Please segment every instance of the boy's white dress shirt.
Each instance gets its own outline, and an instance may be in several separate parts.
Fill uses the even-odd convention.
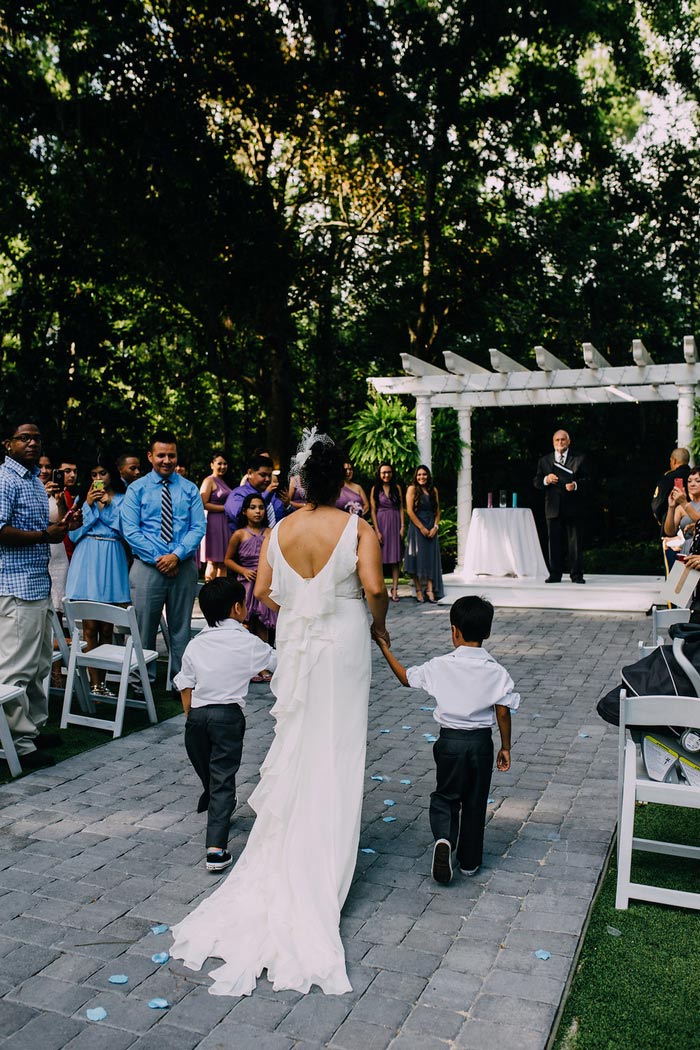
[[[189,688],[193,689],[191,707],[195,708],[215,704],[237,703],[243,709],[250,679],[264,669],[275,671],[277,664],[277,654],[273,648],[251,633],[237,621],[229,618],[212,627],[207,626],[189,642],[183,655],[181,671],[173,678],[173,685],[179,690]]]
[[[494,705],[502,705],[516,711],[520,703],[520,694],[514,690],[514,682],[506,671],[483,647],[459,646],[449,653],[432,659],[421,665],[408,668],[406,672],[410,687],[423,689],[436,699],[436,708],[433,716],[436,722],[446,728],[469,730],[492,727],[495,722]]]

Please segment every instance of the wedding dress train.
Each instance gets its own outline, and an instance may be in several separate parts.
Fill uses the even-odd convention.
[[[258,815],[244,850],[227,879],[182,922],[173,927],[175,940],[170,954],[197,970],[209,956],[225,960],[211,974],[213,995],[249,995],[264,968],[275,989],[287,988],[306,993],[313,983],[330,995],[351,991],[339,929],[340,912],[350,885],[356,862],[363,791],[371,658],[368,623],[357,573],[357,518],[352,514],[328,562],[313,579],[302,578],[287,563],[279,547],[276,528],[272,533],[267,554],[272,570],[272,597],[281,607],[277,628],[278,667],[273,678],[275,738],[261,769],[261,780],[248,801]]]

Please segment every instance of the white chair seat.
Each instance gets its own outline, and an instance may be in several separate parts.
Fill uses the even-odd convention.
[[[24,691],[22,687],[0,684],[0,745],[0,757],[4,758],[8,765],[13,778],[20,775],[22,770],[8,723],[4,708],[5,703],[19,698]]]
[[[147,667],[157,659],[157,652],[151,650],[143,651],[133,606],[127,608],[101,603],[65,599],[64,610],[71,632],[71,645],[61,722],[61,728],[73,724],[111,730],[114,738],[121,735],[126,706],[145,709],[152,724],[157,723],[157,719]],[[101,703],[115,703],[115,716],[112,721],[95,717],[95,705],[86,670],[89,667],[118,674],[119,687],[117,697],[98,696]],[[85,620],[95,620],[112,624],[125,638],[125,645],[103,644],[89,651],[82,651],[79,623]],[[80,683],[79,699],[84,693],[88,712],[85,716],[71,713],[72,692],[76,683]],[[128,697],[130,676],[139,680],[144,697]]]

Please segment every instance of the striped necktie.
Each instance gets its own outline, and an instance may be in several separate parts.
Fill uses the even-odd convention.
[[[164,479],[162,485],[161,527],[161,537],[164,542],[168,544],[172,543],[173,539],[173,512],[172,497],[170,491],[170,484],[168,480]]]
[[[272,498],[271,496],[266,505],[266,514],[268,526],[273,529],[276,523],[275,511],[272,502]]]

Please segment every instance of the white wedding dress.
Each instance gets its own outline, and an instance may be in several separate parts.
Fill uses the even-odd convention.
[[[277,628],[278,667],[273,678],[275,737],[261,770],[261,780],[248,802],[258,815],[245,848],[226,881],[173,930],[175,939],[170,955],[198,970],[209,956],[224,959],[223,965],[211,971],[213,995],[249,995],[264,968],[275,989],[292,989],[305,993],[315,983],[328,995],[351,991],[339,929],[340,910],[348,893],[357,858],[364,777],[368,699],[371,669],[369,626],[357,572],[357,517],[351,515],[327,565],[312,579],[301,578],[286,561],[278,544],[278,529],[273,530],[267,554],[272,570],[271,596],[281,606]]]

